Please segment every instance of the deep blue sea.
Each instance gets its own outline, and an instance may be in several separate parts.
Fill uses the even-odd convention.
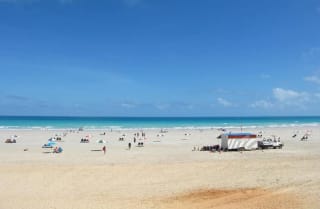
[[[0,129],[75,129],[82,127],[85,129],[123,129],[146,128],[230,128],[241,127],[245,128],[264,127],[316,126],[320,125],[320,116],[311,117],[309,116],[283,117],[50,117],[28,116],[0,116]]]

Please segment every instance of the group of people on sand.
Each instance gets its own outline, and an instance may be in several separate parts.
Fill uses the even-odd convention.
[[[139,132],[134,134],[133,143],[135,144],[137,142],[137,138],[135,137],[139,137]],[[138,140],[146,140],[146,133],[142,131],[141,133],[141,137],[143,137]],[[138,142],[137,146],[140,147],[142,147],[144,143],[142,142]],[[131,148],[131,143],[130,146]]]
[[[82,138],[80,142],[81,143],[89,143],[90,142],[89,138]]]
[[[136,133],[134,134],[133,143],[136,144],[137,140],[136,136],[137,137],[139,137],[139,133]],[[145,141],[146,137],[146,134],[143,132],[141,133],[142,139],[141,138],[138,140],[142,140],[144,139]],[[142,147],[144,146],[144,142],[138,142],[137,145],[138,147]],[[130,150],[132,146],[131,142],[129,142],[128,145],[128,150]]]
[[[141,130],[141,135],[139,132],[135,133],[134,132],[134,137],[138,137],[141,136],[144,140],[146,137],[146,133],[142,131]]]
[[[144,140],[146,139],[146,135],[145,132],[142,131],[141,133],[138,132],[134,133],[133,142],[135,144],[136,144],[136,142],[138,147],[142,147],[144,146],[144,142],[139,142],[137,143],[137,140]],[[124,141],[124,140],[126,136],[126,134],[123,134],[122,137],[119,138],[119,141]],[[131,150],[132,146],[132,142],[128,142],[128,150]],[[104,147],[103,145],[102,150],[105,156],[106,152],[106,148],[107,149],[105,145]],[[141,138],[138,139],[138,137],[140,137],[141,135]]]
[[[16,139],[7,139],[6,138],[5,143],[16,143]]]
[[[144,142],[138,142],[137,145],[139,147],[143,147],[144,146]],[[131,142],[129,142],[128,145],[128,150],[130,150],[132,146]],[[136,143],[135,141],[134,143]]]
[[[12,137],[7,139],[3,142],[8,143],[16,143],[17,141],[18,136],[16,135],[12,136],[10,136]]]
[[[60,153],[64,150],[60,147],[55,147],[53,151],[53,153]]]
[[[301,137],[300,141],[306,141],[310,138],[308,137],[312,135],[311,134],[312,131],[311,130],[307,130],[305,134]],[[292,138],[296,138],[298,135],[299,131],[298,131],[295,133],[294,134],[292,137]]]

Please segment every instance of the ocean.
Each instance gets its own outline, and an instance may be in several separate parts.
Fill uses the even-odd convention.
[[[188,128],[192,129],[197,128],[238,128],[275,127],[315,126],[320,125],[320,116],[312,116],[268,117],[53,117],[31,116],[0,116],[0,129],[54,129],[77,129],[81,127],[85,129],[97,130],[110,129],[143,129],[164,128]]]

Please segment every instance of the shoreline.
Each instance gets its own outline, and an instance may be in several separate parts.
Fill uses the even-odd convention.
[[[141,127],[123,128],[115,127],[117,128],[111,127],[91,128],[85,127],[87,126],[74,128],[66,127],[61,128],[43,127],[32,127],[10,128],[7,126],[0,126],[0,131],[79,131],[79,128],[82,128],[84,132],[85,131],[128,131],[151,130],[206,130],[229,129],[259,129],[282,128],[320,128],[320,124],[318,123],[310,123],[306,124],[286,124],[264,125],[259,125],[237,126],[193,126],[171,127]]]
[[[226,129],[241,128],[262,128],[285,127],[303,127],[307,126],[314,127],[320,126],[320,116],[265,116],[243,117],[73,117],[33,116],[0,116],[0,130],[16,130],[20,129],[27,130],[40,130],[44,129],[53,130],[77,130],[81,128],[88,130],[137,130],[171,129],[204,129],[215,129],[222,128]]]

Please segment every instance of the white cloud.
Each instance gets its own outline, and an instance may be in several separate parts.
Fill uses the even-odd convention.
[[[287,90],[280,88],[275,88],[274,90],[273,88],[273,93],[276,99],[282,102],[284,101],[298,98],[300,94],[298,92],[291,90]]]
[[[273,94],[276,100],[282,104],[289,105],[295,105],[300,106],[309,101],[310,100],[310,96],[308,93],[304,92],[299,92],[292,90],[288,89],[277,88],[273,89]]]
[[[304,78],[305,81],[312,82],[318,84],[320,84],[320,78],[318,76],[312,75],[314,76],[309,76]]]
[[[222,105],[226,107],[230,107],[234,105],[229,101],[225,99],[221,98],[217,98],[217,102]]]
[[[134,108],[138,105],[131,103],[123,103],[122,102],[121,107],[126,108]]]
[[[255,108],[262,108],[266,109],[271,108],[275,105],[274,104],[268,101],[264,100],[261,100],[257,101],[251,104],[250,107]]]

